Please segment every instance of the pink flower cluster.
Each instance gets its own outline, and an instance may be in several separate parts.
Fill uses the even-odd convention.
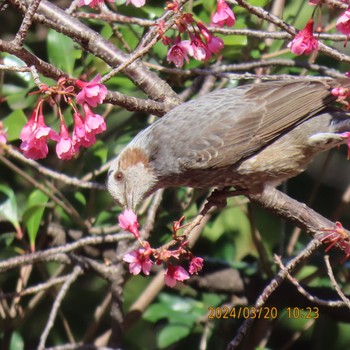
[[[95,107],[103,101],[107,93],[106,87],[98,82],[101,76],[97,75],[91,82],[76,81],[76,86],[81,89],[76,98],[77,102],[81,104],[84,112],[84,116],[80,114],[79,110],[73,104],[71,98],[73,86],[65,86],[66,82],[64,78],[59,80],[57,88],[50,89],[46,86],[43,87],[43,91],[51,90],[52,95],[57,95],[58,99],[52,99],[58,106],[60,121],[60,129],[58,133],[45,124],[45,119],[43,113],[43,105],[46,99],[40,99],[30,118],[20,133],[20,138],[22,141],[20,147],[26,157],[33,159],[41,159],[46,157],[48,153],[48,140],[52,140],[56,142],[56,153],[59,159],[69,160],[79,152],[80,147],[89,147],[95,143],[96,139],[95,135],[99,134],[106,130],[106,125],[102,116],[92,112],[89,105]],[[58,103],[62,96],[63,96],[67,103],[71,105],[74,110],[73,119],[73,130],[71,136]]]
[[[76,80],[76,86],[82,90],[76,95],[76,100],[78,104],[82,104],[87,103],[92,107],[96,107],[98,105],[102,103],[107,94],[107,88],[103,84],[99,83],[101,77],[98,73],[90,82],[85,82],[80,80]]]
[[[102,4],[106,1],[104,0],[80,0],[78,4],[79,7],[84,6],[88,6],[92,8],[98,8],[100,4]],[[106,0],[109,2],[114,2],[114,0]]]
[[[325,252],[327,252],[335,245],[344,252],[345,256],[341,262],[345,262],[350,256],[350,238],[340,222],[336,222],[335,224],[335,228],[322,230],[324,232],[330,232],[327,234],[320,240],[322,243],[329,244],[329,245],[325,250]]]
[[[174,287],[178,281],[182,282],[190,278],[190,275],[197,274],[203,267],[203,258],[193,256],[187,249],[187,241],[179,242],[178,248],[174,250],[170,250],[167,248],[153,249],[147,241],[140,241],[139,223],[136,214],[131,210],[125,210],[118,218],[120,227],[125,230],[133,234],[141,243],[142,247],[134,251],[128,253],[124,256],[123,260],[129,264],[129,270],[131,274],[137,275],[142,271],[144,275],[149,275],[154,262],[156,264],[166,263],[167,268],[164,275],[166,285],[170,287]],[[189,259],[189,264],[188,271],[182,266],[173,264],[181,258]],[[177,230],[182,227],[179,225],[173,227]]]
[[[337,99],[341,101],[347,99],[349,96],[350,98],[350,92],[349,88],[338,87],[331,89],[332,94],[337,97]],[[349,72],[345,74],[346,76],[350,77],[350,76]]]
[[[224,0],[217,0],[217,10],[212,17],[211,22],[212,25],[216,25],[222,28],[225,24],[226,25],[230,27],[234,25],[236,21],[235,16],[233,12]]]
[[[318,48],[318,42],[316,38],[314,37],[313,32],[313,27],[314,23],[313,19],[310,19],[307,23],[304,29],[299,32],[288,46],[291,50],[291,52],[297,55],[305,54],[308,55],[312,52],[315,51],[317,52]]]
[[[288,46],[291,50],[291,52],[297,55],[305,54],[308,55],[313,52],[317,52],[318,48],[318,40],[314,37],[313,32],[313,28],[314,22],[311,18],[307,23],[304,29],[299,32]],[[340,15],[336,23],[336,27],[338,31],[345,35],[350,36],[350,7]],[[309,3],[311,5],[321,6],[323,1],[319,0],[310,0]],[[346,46],[348,37],[345,42],[344,46]],[[319,29],[316,30],[319,31]]]
[[[346,11],[341,14],[336,23],[336,28],[342,33],[348,36],[350,35],[350,9],[349,7]]]
[[[189,57],[192,57],[197,60],[201,61],[205,61],[211,58],[213,54],[217,54],[224,46],[223,40],[220,38],[213,35],[203,23],[195,21],[190,14],[185,13],[176,22],[180,33],[174,40],[163,35],[162,40],[164,44],[168,45],[172,44],[167,55],[167,61],[170,63],[174,63],[176,67],[183,67],[184,61],[189,62]],[[211,24],[221,27],[225,25],[232,26],[235,24],[235,15],[224,0],[217,0],[217,10],[211,20]],[[187,31],[190,40],[181,40],[180,34]],[[190,25],[194,32],[190,32],[188,28]],[[174,5],[170,8],[175,11]]]
[[[136,239],[140,238],[139,226],[140,226],[138,222],[137,216],[132,210],[128,209],[122,213],[118,216],[119,226],[124,230],[128,231],[134,235]]]
[[[350,110],[350,88],[346,87],[339,86],[332,89],[331,92],[343,106],[345,106],[347,110]],[[340,135],[349,141],[347,142],[348,148],[348,159],[350,159],[350,134],[349,132],[345,132]],[[345,74],[349,79],[350,77],[350,72],[346,72]]]
[[[83,103],[84,117],[76,110],[73,115],[74,125],[72,136],[70,136],[68,129],[63,119],[61,120],[60,131],[60,139],[56,146],[56,152],[59,159],[69,160],[70,159],[79,152],[80,147],[84,147],[87,148],[93,145],[96,141],[95,135],[102,133],[106,130],[106,125],[102,116],[98,114],[94,114],[86,103]]]
[[[20,134],[20,138],[22,141],[20,147],[26,157],[32,159],[41,159],[46,157],[48,153],[48,147],[47,143],[49,138],[50,139],[55,141],[59,141],[60,137],[57,133],[45,124],[44,117],[42,110],[43,100],[41,100],[38,105],[34,110],[31,117],[23,128]]]
[[[84,6],[88,6],[92,8],[96,8],[100,6],[99,5],[104,3],[106,1],[104,0],[80,0],[78,4],[79,7]],[[136,7],[141,7],[145,4],[145,0],[126,0],[126,5],[128,5],[131,3]],[[106,0],[109,2],[114,2],[114,0]]]
[[[189,62],[189,56],[195,58],[193,59],[204,61],[210,59],[212,55],[217,53],[225,46],[222,39],[211,34],[211,33],[205,26],[205,25],[199,22],[197,25],[199,32],[195,33],[189,33],[191,40],[181,40],[180,36],[176,37],[173,44],[170,48],[167,55],[167,61],[170,63],[174,63],[176,67],[183,67],[184,61]],[[203,41],[202,36],[204,39]]]

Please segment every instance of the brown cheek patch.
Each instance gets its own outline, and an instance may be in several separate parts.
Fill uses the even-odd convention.
[[[145,167],[147,167],[149,162],[149,160],[145,153],[140,149],[138,148],[132,148],[124,151],[122,155],[120,156],[119,165],[121,169],[125,170],[131,166],[135,165],[140,162],[144,164]]]

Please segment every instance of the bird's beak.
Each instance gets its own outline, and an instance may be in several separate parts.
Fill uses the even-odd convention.
[[[125,202],[126,204],[126,209],[130,209],[135,212],[136,206],[133,199],[133,192],[131,191],[127,191],[126,194]]]

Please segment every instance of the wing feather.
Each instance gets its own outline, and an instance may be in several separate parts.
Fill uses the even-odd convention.
[[[153,154],[157,153],[156,159],[161,160],[168,171],[179,172],[191,169],[219,168],[236,163],[258,151],[289,130],[322,110],[336,99],[330,92],[327,84],[317,81],[276,81],[242,86],[234,89],[222,89],[183,104],[173,109],[165,116],[152,125],[146,132],[153,137]]]

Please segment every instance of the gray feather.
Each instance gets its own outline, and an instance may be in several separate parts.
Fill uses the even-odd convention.
[[[155,167],[162,176],[163,170],[167,173],[179,173],[193,169],[219,168],[234,164],[251,155],[291,129],[325,108],[329,103],[336,99],[330,94],[328,85],[321,82],[298,81],[292,82],[278,81],[244,86],[234,89],[222,89],[183,104],[173,109],[147,129],[138,135],[136,141],[145,137],[152,140],[147,145],[149,153],[156,163]]]

